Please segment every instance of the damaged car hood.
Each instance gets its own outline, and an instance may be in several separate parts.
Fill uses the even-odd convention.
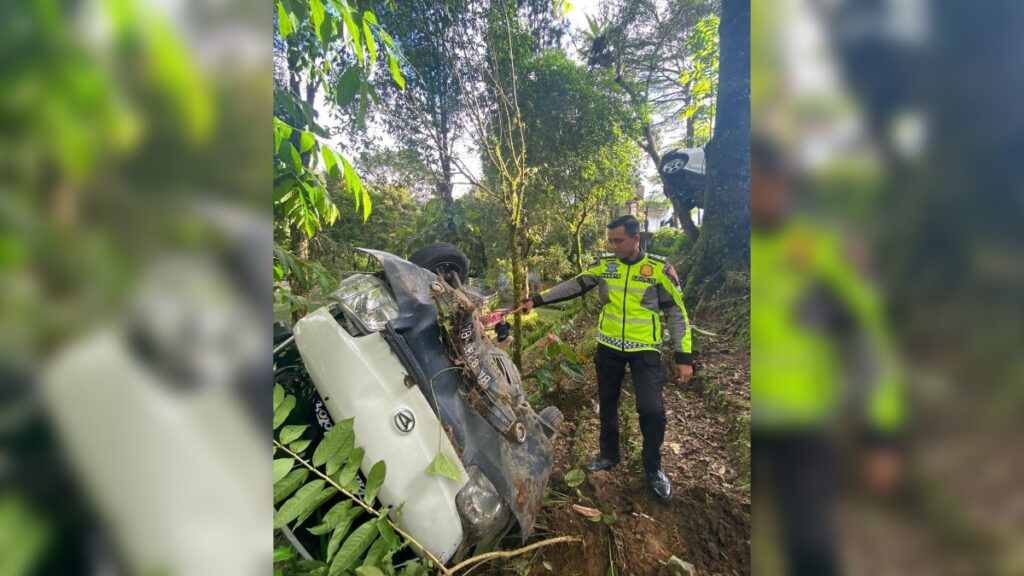
[[[524,542],[531,533],[543,500],[546,484],[552,468],[553,449],[537,415],[514,388],[509,378],[495,360],[483,336],[483,329],[474,313],[475,307],[465,294],[448,286],[433,273],[389,253],[364,249],[382,263],[385,277],[399,307],[400,315],[389,322],[394,332],[410,350],[418,369],[410,370],[411,380],[418,386],[441,420],[466,466],[477,465],[509,505],[519,523]]]

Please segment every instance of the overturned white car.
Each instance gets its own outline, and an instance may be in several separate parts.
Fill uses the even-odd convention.
[[[553,406],[537,415],[526,401],[517,368],[503,351],[489,345],[477,315],[478,298],[462,287],[468,267],[465,256],[452,245],[435,245],[413,257],[418,265],[382,251],[363,250],[382,264],[381,273],[349,275],[329,297],[330,303],[299,320],[291,331],[279,327],[275,334],[275,380],[292,389],[316,389],[303,408],[309,419],[320,423],[319,435],[338,420],[354,418],[355,443],[365,449],[361,470],[367,474],[374,462],[385,461],[388,473],[378,494],[382,504],[402,507],[400,526],[444,562],[492,546],[517,526],[524,540],[530,535],[543,499],[552,464],[552,439],[562,416]],[[439,451],[459,468],[458,480],[427,472]]]

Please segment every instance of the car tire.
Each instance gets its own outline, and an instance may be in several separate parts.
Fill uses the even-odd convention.
[[[446,242],[438,242],[422,248],[410,256],[409,261],[419,266],[436,273],[448,279],[450,274],[457,275],[461,284],[465,284],[468,280],[469,260],[463,251],[456,246]]]
[[[679,152],[672,152],[663,157],[659,169],[663,177],[674,184],[685,184],[687,177],[684,170],[686,163],[690,160],[687,154]]]
[[[538,415],[542,423],[555,432],[559,431],[564,421],[564,417],[561,411],[556,406],[548,406],[542,409]]]

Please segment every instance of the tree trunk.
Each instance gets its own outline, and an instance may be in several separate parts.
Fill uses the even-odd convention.
[[[516,306],[527,298],[525,263],[522,258],[521,235],[521,224],[518,217],[514,214],[510,217],[509,230],[510,261],[512,270],[513,301]],[[521,368],[522,348],[522,322],[521,315],[516,314],[514,318],[513,327],[513,351],[512,358],[514,363]]]
[[[719,31],[721,48],[720,77],[717,94],[715,133],[707,147],[708,175],[704,225],[692,255],[686,283],[688,302],[695,310],[707,306],[720,313],[719,321],[740,324],[749,317],[749,305],[740,308],[720,306],[734,291],[737,296],[749,295],[750,217],[749,177],[750,97],[749,61],[750,55],[750,0],[723,0]]]
[[[302,230],[296,227],[292,227],[290,231],[290,235],[293,243],[295,255],[304,261],[308,261],[309,257],[309,239]]]
[[[574,238],[575,258],[576,272],[579,273],[583,271],[582,250],[582,227],[578,227],[573,231]]]
[[[448,151],[447,127],[448,123],[446,115],[442,114],[441,120],[442,134],[442,149],[439,151],[442,181],[438,184],[438,196],[442,199],[445,219],[444,226],[447,241],[457,245],[459,238],[459,232],[455,224],[454,219],[456,208],[453,192],[453,181],[452,158]]]
[[[672,203],[675,214],[681,227],[684,231],[691,239],[695,243],[699,240],[700,232],[690,216],[690,212],[697,204],[690,194],[685,193],[681,194],[675,192],[673,187],[662,177],[662,182],[666,197],[668,197]]]
[[[662,157],[658,151],[654,135],[650,124],[645,124],[643,128],[643,138],[638,143],[651,159],[659,173],[665,196],[672,201],[674,210],[679,218],[680,225],[695,244],[698,240],[700,232],[689,217],[689,212],[695,206],[695,201],[689,193],[680,194],[678,190],[667,182],[661,174],[660,168]]]

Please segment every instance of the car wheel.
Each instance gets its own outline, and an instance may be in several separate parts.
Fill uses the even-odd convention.
[[[689,156],[684,153],[669,153],[662,160],[660,171],[663,176],[674,183],[684,183],[686,179],[686,175],[684,170],[689,160]]]
[[[460,248],[449,243],[439,242],[427,246],[417,251],[409,258],[410,262],[436,273],[449,280],[457,276],[461,284],[465,284],[468,278],[469,266],[469,260]]]
[[[538,416],[543,424],[547,426],[552,432],[557,432],[561,427],[564,421],[564,417],[561,411],[556,406],[548,406],[541,410]]]

